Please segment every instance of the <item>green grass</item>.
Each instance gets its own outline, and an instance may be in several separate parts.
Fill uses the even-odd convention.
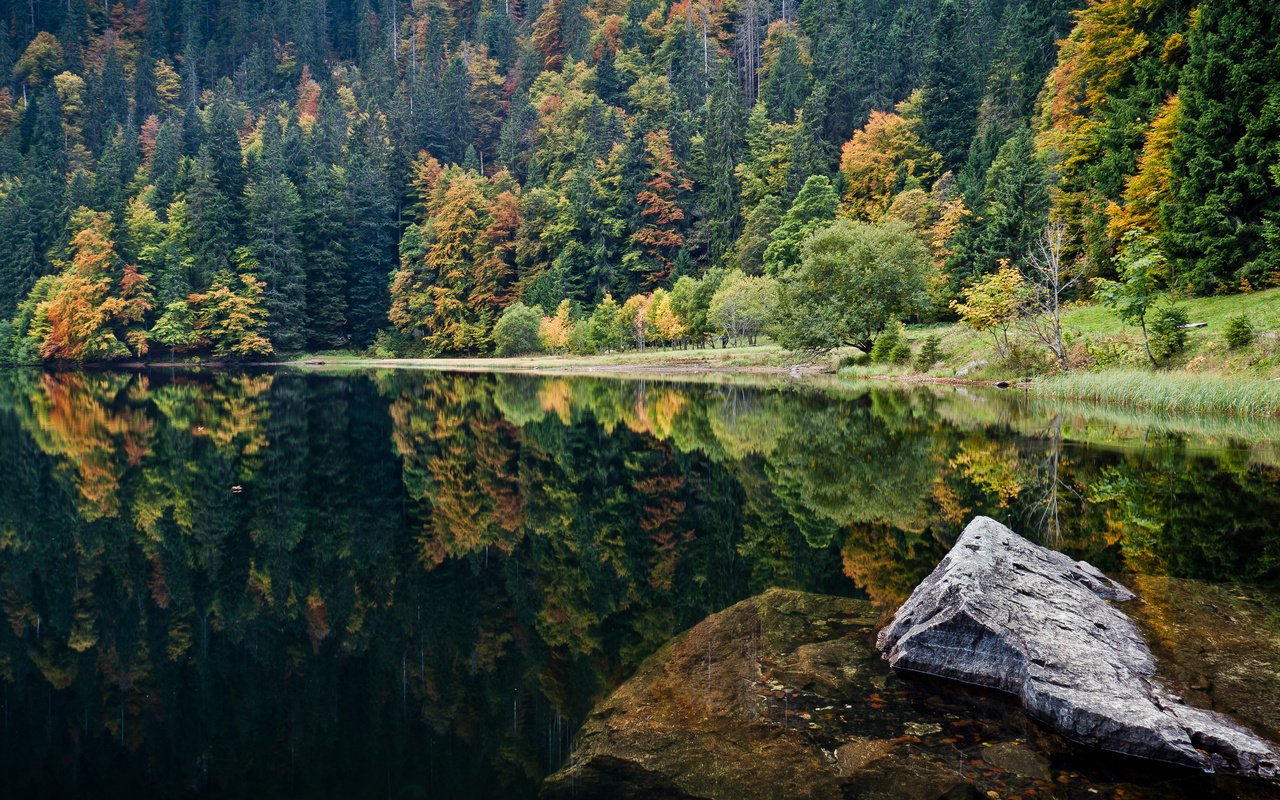
[[[1170,413],[1221,414],[1256,417],[1280,417],[1280,381],[1229,375],[1219,375],[1212,378],[1189,372],[1158,372],[1138,370],[1108,370],[1100,372],[1074,372],[1048,378],[1038,383],[1036,389],[1039,394],[1153,410]]]
[[[1187,366],[1199,371],[1237,372],[1254,368],[1264,352],[1280,345],[1276,340],[1263,338],[1264,334],[1280,332],[1280,288],[1249,293],[1183,300],[1191,323],[1205,322],[1207,327],[1189,330],[1188,351],[1176,366]],[[1064,313],[1063,325],[1066,336],[1074,341],[1121,337],[1130,340],[1134,367],[1146,359],[1140,352],[1141,333],[1137,327],[1122,324],[1112,311],[1100,305],[1082,305],[1069,308]],[[978,334],[958,324],[911,326],[909,336],[916,346],[929,334],[941,335],[948,366],[954,368],[975,360],[993,361],[991,336]],[[1248,316],[1259,338],[1252,347],[1234,351],[1228,349],[1225,342],[1225,332],[1229,319],[1243,314]],[[994,365],[983,377],[1008,377]]]

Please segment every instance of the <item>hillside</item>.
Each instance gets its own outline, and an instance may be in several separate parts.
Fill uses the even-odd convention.
[[[711,313],[714,298],[729,284],[778,314],[792,309],[787,341],[806,349],[863,344],[896,318],[946,319],[962,289],[1006,263],[1027,271],[1050,217],[1068,226],[1064,258],[1080,278],[1073,292],[1085,299],[1097,278],[1122,277],[1139,252],[1160,255],[1152,278],[1164,290],[1201,296],[1270,287],[1280,274],[1279,67],[1274,5],[1265,1],[1095,0],[917,0],[816,2],[788,0],[279,0],[123,0],[112,5],[68,0],[6,5],[0,33],[0,361],[101,361],[160,353],[247,359],[335,347],[389,356],[484,355],[496,349],[495,326],[505,314],[524,314],[540,332],[526,347],[593,350],[703,341],[731,330],[752,339],[763,325]],[[852,329],[817,324],[825,311],[802,297],[778,304],[772,293],[799,285],[812,238],[838,219],[856,222],[839,245],[913,238],[902,254],[919,285]]]

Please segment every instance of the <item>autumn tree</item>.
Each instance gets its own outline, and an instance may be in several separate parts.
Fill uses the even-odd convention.
[[[645,285],[653,286],[669,280],[675,252],[683,246],[685,241],[681,223],[686,217],[680,203],[681,195],[692,189],[693,184],[685,175],[672,150],[669,131],[657,130],[645,135],[646,165],[650,174],[645,186],[636,196],[644,223],[632,236],[632,240],[641,247],[647,258],[640,268]]]
[[[939,155],[922,142],[919,132],[920,122],[915,113],[922,98],[917,94],[898,106],[897,113],[874,111],[865,125],[842,147],[840,167],[846,186],[841,211],[850,218],[877,221],[883,217],[895,195],[910,184],[926,187],[940,173],[941,161]]]

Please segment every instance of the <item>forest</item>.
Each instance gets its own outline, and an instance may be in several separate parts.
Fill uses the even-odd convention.
[[[616,349],[756,336],[769,321],[788,348],[864,347],[901,320],[953,319],[995,275],[1035,272],[1046,244],[1073,275],[1067,300],[1093,295],[1122,306],[1124,291],[1187,296],[1254,291],[1280,280],[1280,33],[1270,0],[604,0],[26,0],[5,0],[0,20],[0,362],[91,361],[192,356],[247,360],[329,349],[404,355]]]

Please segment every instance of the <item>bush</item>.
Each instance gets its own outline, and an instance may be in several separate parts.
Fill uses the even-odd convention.
[[[842,356],[837,363],[837,369],[842,369],[848,367],[865,366],[871,362],[868,353],[856,352]]]
[[[893,348],[889,355],[889,359],[892,363],[899,364],[906,364],[910,362],[913,352],[910,344],[906,339],[901,339]]]
[[[941,348],[941,337],[933,333],[925,339],[920,352],[916,359],[915,368],[921,372],[927,372],[939,361],[943,360],[943,354]]]
[[[1225,333],[1226,341],[1230,349],[1238,349],[1249,346],[1254,341],[1255,331],[1247,315],[1243,314],[1230,319],[1227,325]]]
[[[542,317],[539,309],[527,306],[520,302],[516,302],[507,308],[495,326],[493,333],[496,355],[501,356],[510,356],[540,352],[541,346],[538,335]]]
[[[892,361],[895,348],[903,341],[903,331],[900,325],[891,325],[879,334],[875,339],[870,352],[871,361],[875,363],[884,363]]]
[[[1004,369],[1013,375],[1019,377],[1027,377],[1043,375],[1053,372],[1057,365],[1056,361],[1049,352],[1041,348],[1015,344],[1011,346],[1008,356],[1001,362]]]
[[[1174,304],[1162,307],[1154,314],[1149,328],[1152,353],[1156,360],[1162,362],[1171,357],[1185,352],[1187,345],[1187,330],[1184,326],[1188,324],[1188,315],[1182,306]]]

